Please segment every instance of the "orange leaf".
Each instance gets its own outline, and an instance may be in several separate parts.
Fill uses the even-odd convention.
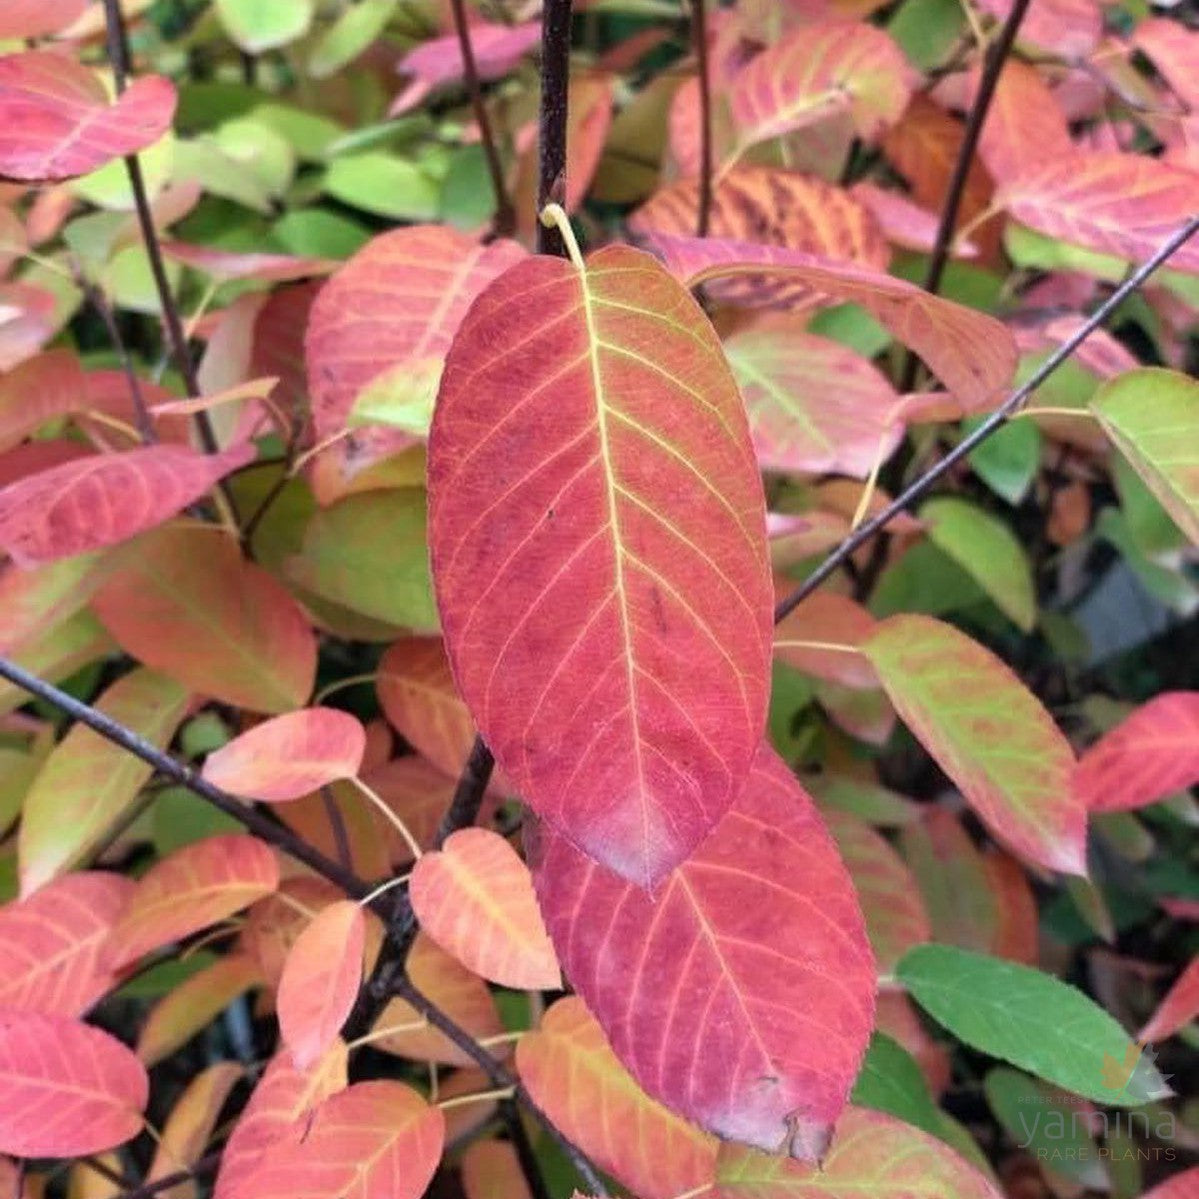
[[[119,875],[102,871],[66,874],[25,899],[0,906],[0,1007],[36,1011],[51,1015],[80,1016],[117,983],[115,972],[100,963],[100,950],[133,893],[134,883]]]
[[[469,1145],[462,1156],[460,1168],[462,1188],[467,1199],[533,1199],[515,1148],[510,1142],[494,1140],[476,1140]]]
[[[272,1058],[239,1117],[224,1148],[214,1190],[214,1199],[231,1199],[251,1176],[267,1152],[275,1145],[298,1146],[309,1128],[313,1111],[328,1097],[344,1089],[347,1084],[347,1050],[344,1042],[338,1040],[319,1063],[307,1071],[296,1070],[289,1051],[280,1051]]]
[[[0,57],[0,176],[29,181],[56,181],[84,175],[121,156],[132,154],[156,142],[170,127],[176,104],[175,87],[162,75],[137,78],[111,106],[100,78],[70,55],[42,50]]]
[[[175,1104],[164,1126],[146,1182],[151,1183],[194,1165],[202,1155],[210,1140],[218,1117],[230,1092],[243,1075],[242,1067],[232,1062],[222,1062],[203,1070],[193,1078]],[[158,1193],[164,1199],[196,1199],[196,1182],[185,1182]]]
[[[0,1015],[0,1152],[25,1157],[74,1157],[99,1152],[129,1140],[141,1131],[149,1084],[144,1067],[128,1049],[109,1034],[66,1017],[9,1011]]]
[[[675,276],[690,287],[726,277],[776,275],[798,279],[807,290],[863,306],[901,341],[918,353],[968,411],[984,411],[998,403],[1015,370],[1018,355],[1010,332],[995,318],[931,294],[909,282],[857,265],[758,243],[707,238],[671,237],[654,234],[646,240]]]
[[[1140,1042],[1161,1040],[1179,1031],[1199,1015],[1199,957],[1195,957],[1174,983],[1138,1036]]]
[[[408,888],[414,911],[425,932],[477,974],[502,986],[532,990],[561,989],[561,977],[554,951],[539,913],[528,869],[506,840],[485,828],[469,828],[452,833],[441,851],[426,854],[417,862]]]
[[[150,1068],[166,1059],[219,1016],[237,997],[252,987],[262,985],[262,972],[246,953],[234,953],[223,956],[177,985],[152,1008],[141,1030],[136,1047],[137,1055]]]
[[[126,652],[221,702],[259,712],[287,712],[306,702],[316,674],[317,642],[310,621],[294,599],[265,569],[245,559],[236,543],[221,530],[195,524],[176,524],[155,530],[119,552],[93,602],[94,611]]]
[[[1082,755],[1075,777],[1075,786],[1086,805],[1093,811],[1127,810],[1151,804],[1199,782],[1199,691],[1164,692],[1141,706]]]
[[[366,732],[356,717],[336,709],[318,707],[285,714],[256,726],[207,756],[202,772],[204,779],[232,793],[267,802],[295,800],[336,780],[357,776],[366,748]]]
[[[239,1177],[231,1193],[255,1199],[421,1199],[441,1158],[445,1134],[445,1117],[412,1089],[392,1080],[357,1083],[323,1100],[299,1145],[282,1143],[268,1150],[255,1170]]]
[[[241,946],[258,968],[270,989],[277,989],[288,953],[309,920],[303,912],[317,912],[344,897],[339,890],[323,878],[303,874],[282,880],[277,892],[253,904],[246,918],[240,940]]]
[[[1067,122],[1055,97],[1035,67],[1013,59],[1006,62],[1000,74],[988,114],[981,131],[978,152],[991,177],[1000,184],[1052,161],[1072,156],[1075,151]],[[977,88],[980,75],[977,70],[971,75],[972,91]]]
[[[282,1037],[299,1069],[308,1069],[333,1045],[353,1005],[362,979],[365,942],[365,917],[360,904],[344,899],[322,909],[298,936],[286,959],[278,988],[277,1007]]]
[[[224,919],[278,888],[278,864],[274,851],[256,838],[241,833],[208,837],[183,847],[156,864],[140,879],[129,906],[111,934],[107,948],[108,959],[114,968],[125,966],[152,951],[190,935]]]
[[[763,494],[740,398],[713,329],[700,308],[650,256],[625,246],[608,246],[578,264],[541,255],[519,263],[486,289],[466,315],[447,360],[429,442],[430,551],[446,645],[462,693],[503,770],[529,804],[612,870],[649,886],[687,856],[731,803],[748,771],[764,725],[770,644],[770,582],[766,564]]]
[[[32,565],[115,544],[163,522],[200,498],[222,477],[255,458],[255,447],[243,444],[214,455],[203,455],[182,447],[161,444],[114,454],[94,455],[60,464],[0,489],[0,546],[20,565]]]
[[[644,1199],[669,1199],[696,1189],[712,1180],[718,1141],[645,1094],[612,1052],[600,1027],[580,998],[571,996],[558,1000],[544,1016],[538,1029],[522,1037],[517,1047],[516,1061],[520,1077],[535,1101],[556,1126],[598,1165]]]

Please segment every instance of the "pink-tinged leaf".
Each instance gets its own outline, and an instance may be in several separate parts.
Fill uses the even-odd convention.
[[[1040,955],[1039,916],[1036,899],[1025,869],[1014,857],[992,845],[983,858],[983,864],[998,914],[998,926],[989,950],[993,955],[1032,966],[1038,965]]]
[[[1176,1174],[1143,1195],[1141,1199],[1197,1199],[1199,1195],[1199,1167],[1195,1167]]]
[[[846,108],[859,137],[869,141],[901,116],[910,96],[912,73],[899,47],[885,32],[863,22],[831,21],[806,24],[758,55],[734,77],[729,99],[741,149],[804,128]]]
[[[1150,58],[1173,92],[1193,111],[1199,106],[1199,33],[1176,21],[1161,16],[1140,21],[1133,32],[1132,41],[1134,46]]]
[[[841,683],[821,679],[816,686],[816,697],[834,724],[852,737],[881,748],[886,745],[896,725],[896,714],[885,693],[879,688],[849,687]]]
[[[363,780],[404,823],[422,849],[430,849],[442,817],[449,806],[456,784],[456,778],[446,774],[417,754],[405,754],[363,774]],[[389,824],[387,834],[390,862],[395,868],[412,862],[412,852],[406,841]]]
[[[246,953],[234,953],[220,957],[210,965],[190,976],[168,993],[152,1008],[141,1029],[136,1046],[137,1055],[149,1068],[167,1058],[210,1024],[240,995],[263,982],[262,971]]]
[[[841,1119],[826,1157],[816,1166],[731,1145],[721,1147],[711,1199],[854,1199],[866,1195],[873,1199],[1001,1199],[990,1181],[943,1141],[887,1114],[863,1108],[849,1107]]]
[[[1047,236],[1137,263],[1149,257],[1194,214],[1195,173],[1144,155],[1105,151],[1054,158],[1003,184],[994,201],[1018,221]],[[1169,262],[1172,270],[1199,274],[1199,247],[1190,242],[1176,251]]]
[[[1103,8],[1096,0],[1037,0],[1037,4],[1031,5],[1019,30],[1018,38],[1051,53],[1055,57],[1070,62],[1088,59],[1099,44],[1103,29]],[[1000,21],[1007,20],[1013,5],[1013,0],[981,0],[981,8]]]
[[[1199,782],[1199,691],[1163,693],[1141,706],[1082,755],[1075,777],[1075,786],[1084,803],[1093,811],[1129,810],[1154,803]]]
[[[221,702],[256,712],[288,712],[305,703],[313,687],[317,662],[317,641],[309,618],[290,595],[265,569],[245,559],[234,539],[212,526],[178,523],[154,530],[117,553],[93,602],[93,610],[127,653]]]
[[[458,35],[454,33],[427,41],[408,53],[397,66],[398,73],[410,77],[410,83],[392,104],[389,115],[397,116],[416,106],[433,88],[461,80],[464,71]],[[512,25],[475,21],[470,26],[471,46],[479,78],[484,81],[499,78],[513,68],[527,52],[537,45],[540,37],[540,21],[533,21]]]
[[[931,939],[931,926],[916,881],[903,861],[887,840],[863,821],[845,812],[825,810],[824,818],[853,881],[863,910],[867,931],[881,977],[893,975],[898,962],[909,949]]]
[[[850,878],[810,798],[775,753],[764,746],[735,804],[707,840],[650,895],[585,858],[565,838],[545,828],[535,875],[538,898],[568,979],[598,1019],[619,1058],[648,1093],[716,1135],[811,1160],[821,1156],[856,1075],[874,1019],[875,964]]]
[[[0,284],[0,371],[7,371],[17,366],[39,351],[54,334],[60,323],[56,314],[57,304],[54,295],[42,288],[23,283]]]
[[[385,653],[379,663],[377,687],[379,701],[388,720],[411,745],[447,776],[456,777],[465,763],[475,736],[474,723],[455,686],[447,657],[440,638],[405,638],[394,643]]]
[[[75,410],[86,401],[87,379],[76,353],[63,349],[54,349],[30,359],[0,377],[0,450],[8,450],[53,417]]]
[[[0,1013],[0,1152],[23,1157],[77,1157],[105,1150],[126,1142],[141,1131],[149,1086],[145,1068],[124,1045],[103,1031],[62,1016],[6,1010]]]
[[[282,1038],[299,1070],[314,1066],[335,1041],[353,1005],[362,979],[365,942],[365,919],[362,905],[345,899],[324,907],[298,936],[287,957],[278,988],[277,1007]]]
[[[515,1148],[510,1142],[494,1140],[477,1140],[468,1145],[462,1156],[460,1166],[461,1185],[466,1199],[534,1199]]]
[[[154,143],[170,128],[176,105],[175,87],[163,76],[148,76],[135,80],[115,103],[110,104],[105,87],[95,72],[68,55],[43,50],[0,57],[0,176],[27,181],[56,181],[85,175],[113,159],[132,154]]]
[[[71,25],[88,6],[90,0],[7,0],[0,11],[0,39],[9,40],[35,38],[57,33]]]
[[[1029,64],[1010,58],[1001,71],[988,114],[981,131],[978,152],[992,179],[1000,184],[1041,167],[1046,163],[1072,156],[1075,151],[1066,118],[1040,72]],[[979,71],[971,75],[972,92],[978,87]]]
[[[289,1051],[283,1049],[272,1058],[236,1123],[223,1151],[214,1189],[215,1199],[232,1199],[262,1160],[265,1153],[275,1144],[299,1145],[309,1127],[314,1110],[327,1098],[343,1090],[347,1084],[347,1047],[339,1040],[316,1066],[307,1071],[296,1070]]]
[[[214,246],[198,245],[168,240],[162,247],[163,253],[169,258],[223,281],[252,279],[260,281],[287,282],[330,273],[341,264],[338,260],[282,254],[226,251]]]
[[[879,677],[864,654],[803,645],[803,641],[822,642],[854,648],[863,644],[877,626],[877,621],[864,607],[845,596],[820,589],[803,601],[775,627],[776,656],[796,669],[820,679],[855,688],[876,688]]]
[[[520,263],[487,289],[466,316],[447,361],[430,438],[429,459],[431,558],[446,643],[459,687],[499,763],[531,806],[609,867],[643,885],[652,885],[688,854],[725,812],[746,777],[764,725],[769,673],[771,587],[766,561],[762,488],[739,395],[715,334],[699,306],[647,255],[622,245],[594,253],[583,267],[543,256]]]
[[[441,850],[423,855],[414,868],[409,889],[413,909],[425,933],[481,977],[504,986],[527,990],[560,990],[561,978],[557,960],[539,912],[528,869],[505,838],[481,827],[453,832]]]
[[[569,996],[557,1001],[544,1016],[538,1028],[522,1037],[515,1052],[519,1076],[542,1112],[600,1168],[611,1174],[642,1199],[673,1199],[712,1180],[718,1144],[716,1138],[691,1124],[645,1093],[624,1068],[610,1047],[601,1028],[579,997]]]
[[[457,230],[439,226],[412,226],[377,236],[361,249],[322,288],[312,307],[304,341],[315,438],[318,443],[343,431],[355,402],[368,386],[379,388],[393,374],[400,377],[417,362],[444,356],[467,309],[483,288],[526,254],[516,243],[502,239],[483,246]],[[332,451],[356,470],[414,441],[411,435],[396,430],[362,430]]]
[[[893,416],[899,397],[884,375],[872,363],[840,343],[802,331],[803,318],[768,313],[737,329],[723,344],[746,405],[758,459],[765,469],[811,473],[834,472],[865,479],[877,462],[887,460],[902,438],[903,427]]]
[[[278,888],[279,870],[275,853],[269,846],[248,835],[230,834],[210,837],[183,847],[156,864],[138,882],[130,903],[110,936],[106,951],[107,960],[115,969],[135,961],[149,952],[193,934],[232,915]]]
[[[669,237],[655,234],[646,239],[671,272],[689,287],[726,277],[781,274],[799,280],[814,293],[861,305],[926,362],[967,411],[984,411],[994,406],[1013,377],[1017,361],[1016,347],[1009,331],[993,317],[933,295],[908,282],[869,268],[775,246],[711,238]]]
[[[248,730],[208,756],[202,772],[204,779],[232,793],[267,802],[281,802],[297,799],[337,780],[357,776],[366,748],[366,733],[360,721],[350,714],[336,709],[317,707],[280,715]]]
[[[1157,1041],[1173,1035],[1199,1016],[1199,956],[1192,960],[1175,982],[1138,1035],[1138,1040],[1142,1042]]]
[[[321,878],[309,874],[283,879],[277,892],[254,904],[247,914],[240,940],[241,947],[257,966],[270,989],[276,989],[289,951],[299,934],[309,922],[305,912],[317,912],[344,897],[335,886]]]
[[[0,633],[0,653],[6,653],[68,620],[86,605],[103,576],[99,555],[80,555],[31,569],[23,569],[11,563],[0,565],[0,612],[4,612],[4,626]]]
[[[117,984],[116,974],[102,961],[100,950],[131,897],[135,885],[123,876],[104,872],[71,873],[44,887],[29,898],[0,906],[0,1008],[36,1011],[49,1015],[80,1016]]]
[[[153,1183],[176,1173],[181,1169],[194,1167],[207,1148],[223,1106],[233,1088],[244,1075],[243,1066],[233,1062],[219,1062],[194,1076],[172,1109],[163,1128],[151,1167],[146,1176],[146,1183]],[[197,1199],[197,1185],[193,1180],[157,1192],[164,1199]]]
[[[322,1101],[299,1145],[283,1143],[268,1149],[255,1170],[236,1179],[229,1193],[249,1199],[419,1199],[425,1193],[440,1160],[445,1140],[445,1119],[440,1109],[429,1105],[416,1091],[396,1081],[373,1081],[354,1084]]]
[[[35,565],[121,542],[170,518],[200,498],[221,478],[254,458],[254,446],[242,445],[210,456],[177,446],[155,445],[116,454],[102,454],[68,462],[0,489],[0,545],[19,565]]]
[[[23,801],[23,817],[17,837],[21,894],[26,897],[92,855],[127,818],[152,772],[151,767],[80,722],[71,728],[46,759]],[[165,748],[186,713],[191,697],[174,679],[140,668],[120,677],[95,702],[101,714],[131,729],[156,748]]]
[[[863,181],[854,185],[849,193],[869,210],[890,242],[903,248],[926,253],[932,250],[936,242],[939,219],[936,213],[899,192],[882,188],[868,181]],[[953,251],[956,256],[964,258],[977,257],[978,247],[968,239],[955,240]]]
[[[406,970],[413,985],[477,1040],[487,1040],[504,1032],[492,993],[484,982],[422,933],[417,938],[409,955]],[[442,1033],[426,1023],[406,1000],[391,1000],[379,1017],[373,1031],[397,1030],[373,1043],[376,1049],[419,1061],[438,1062],[455,1066],[472,1066],[475,1061]],[[491,1053],[502,1053],[501,1047],[493,1047]]]
[[[847,192],[821,180],[788,171],[761,167],[737,167],[724,174],[714,191],[708,237],[721,241],[762,243],[883,271],[891,253],[879,226],[865,206]],[[690,178],[660,190],[629,218],[629,229],[640,237],[692,237],[696,228],[699,194],[698,181]],[[815,306],[821,299],[801,280],[782,278],[762,279],[760,270],[750,277],[716,280],[707,291],[714,300],[738,306],[788,308]]]
[[[1071,747],[1037,698],[999,658],[952,626],[926,616],[904,615],[884,620],[864,646],[902,720],[960,790],[994,837],[1025,861],[1070,874],[1086,875],[1086,809],[1073,784],[1075,761]]]

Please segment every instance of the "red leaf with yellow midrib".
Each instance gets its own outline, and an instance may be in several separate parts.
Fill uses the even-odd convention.
[[[766,564],[764,500],[741,401],[714,332],[697,305],[650,256],[614,245],[592,255],[584,266],[542,256],[517,265],[484,292],[464,320],[446,364],[429,446],[431,555],[446,644],[460,690],[502,768],[531,806],[610,868],[649,886],[682,860],[720,818],[745,780],[764,725],[770,643],[770,579]]]
[[[811,801],[781,759],[764,745],[742,792],[716,829],[652,896],[585,858],[563,837],[543,828],[534,872],[539,901],[568,979],[602,1025],[618,1057],[650,1095],[719,1136],[812,1160],[821,1155],[857,1072],[874,1019],[875,966],[851,880]]]

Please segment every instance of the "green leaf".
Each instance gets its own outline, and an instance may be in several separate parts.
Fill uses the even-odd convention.
[[[985,595],[973,578],[952,559],[930,541],[918,541],[883,572],[869,602],[871,613],[881,618],[904,612],[920,612],[932,615],[939,615],[968,608],[985,600]]]
[[[366,212],[396,220],[429,221],[436,218],[440,205],[440,191],[437,183],[414,163],[381,151],[334,158],[330,164],[325,177],[324,188],[327,193],[346,204]]]
[[[428,434],[444,364],[444,358],[431,357],[405,361],[373,378],[359,393],[355,400],[347,421],[350,426],[377,424],[398,429],[424,439]]]
[[[294,255],[336,259],[348,259],[370,239],[370,233],[355,221],[340,214],[314,208],[289,211],[272,226],[271,235],[283,250]]]
[[[435,631],[439,625],[432,593],[426,537],[426,497],[423,488],[405,488],[352,495],[329,508],[318,511],[306,530],[302,553],[288,562],[288,575],[320,597],[380,621],[417,631]]]
[[[261,0],[216,0],[216,12],[228,35],[247,54],[257,54],[289,44],[308,33],[314,14],[315,0],[270,0],[266,3]]]
[[[927,1082],[917,1062],[900,1044],[885,1034],[876,1031],[872,1036],[850,1099],[852,1103],[891,1114],[935,1136],[941,1133],[941,1115],[929,1091]]]
[[[1021,544],[1005,523],[969,502],[955,497],[938,497],[925,503],[920,510],[920,518],[927,523],[931,540],[965,570],[1021,630],[1028,632],[1035,626],[1037,609],[1031,567]]]
[[[991,490],[1012,505],[1020,504],[1027,495],[1038,470],[1043,439],[1039,429],[1031,420],[1015,420],[997,429],[970,454],[968,459],[972,468]],[[978,417],[963,422],[963,433],[972,433],[981,423],[984,418]]]
[[[796,719],[799,713],[811,703],[814,697],[814,685],[811,679],[783,662],[775,660],[772,665],[772,685],[768,724],[768,734],[771,742],[780,754],[789,761],[794,761],[808,742],[808,738],[803,731],[796,732]]]
[[[242,831],[243,827],[239,822],[200,799],[184,787],[168,787],[159,792],[150,810],[153,844],[159,857],[163,857],[184,846],[214,835]]]
[[[1100,1160],[1098,1148],[1088,1129],[1090,1110],[1080,1103],[1072,1103],[1063,1092],[1023,1073],[1006,1067],[997,1067],[988,1072],[983,1085],[988,1104],[998,1120],[1013,1141],[1052,1173],[1067,1176],[1093,1189],[1106,1190],[1107,1176]]]
[[[910,951],[898,966],[898,978],[925,1011],[968,1046],[1005,1061],[1072,1092],[1109,1105],[1134,1106],[1171,1094],[1155,1066],[1143,1055],[1115,1019],[1076,988],[1036,969],[943,945],[921,945]]]
[[[1125,562],[1148,592],[1163,604],[1181,614],[1190,616],[1199,604],[1199,591],[1180,570],[1166,565],[1147,556],[1131,532],[1124,512],[1110,507],[1101,510],[1095,522],[1095,533],[1118,549]]]
[[[1159,368],[1147,368],[1127,373],[1103,386],[1091,400],[1091,410],[1143,481],[1193,543],[1199,544],[1199,384],[1180,373]]]
[[[905,826],[919,819],[921,809],[913,801],[877,783],[853,777],[829,774],[804,776],[801,781],[820,806],[849,813],[873,825],[888,827]]]
[[[309,57],[308,64],[309,75],[317,79],[328,78],[363,52],[381,35],[398,4],[398,0],[361,0],[347,8],[317,41]]]

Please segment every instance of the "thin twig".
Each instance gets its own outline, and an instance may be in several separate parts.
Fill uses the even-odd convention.
[[[775,608],[775,622],[779,622],[852,556],[854,552],[885,528],[887,524],[922,496],[941,478],[1012,417],[1032,393],[1068,359],[1087,337],[1104,323],[1106,319],[1183,245],[1199,230],[1199,216],[1195,216],[1166,241],[1153,256],[1134,271],[1084,323],[1041,366],[1027,382],[1020,387],[972,433],[911,484],[874,517],[864,523],[831,552],[803,583],[784,598]]]
[[[692,30],[698,77],[700,152],[698,204],[696,235],[702,238],[708,235],[713,198],[713,160],[711,83],[706,14],[706,0],[692,0],[693,6]]]
[[[541,94],[539,124],[539,168],[537,210],[538,215],[551,203],[565,204],[569,66],[572,7],[571,0],[546,0],[543,11],[541,51]],[[539,253],[565,257],[565,245],[558,229],[537,221],[537,249]]]
[[[0,676],[87,726],[104,738],[133,754],[176,783],[183,786],[239,822],[255,835],[308,866],[354,898],[360,898],[369,892],[369,885],[256,809],[210,783],[191,767],[162,751],[135,732],[93,707],[32,674],[13,661],[0,656]]]
[[[198,1160],[188,1169],[180,1170],[156,1180],[117,1194],[112,1199],[150,1199],[159,1194],[187,1182],[194,1182],[197,1178],[215,1173],[221,1162],[221,1153],[217,1151],[206,1155]]]
[[[496,200],[494,231],[501,236],[510,235],[515,228],[515,213],[507,191],[503,167],[483,95],[472,44],[464,0],[450,0],[463,66],[464,78],[491,178]]]
[[[1015,0],[998,35],[988,48],[974,101],[969,112],[940,215],[940,221],[923,283],[925,290],[933,294],[938,292],[954,238],[960,208],[981,133],[986,121],[999,78],[1031,0]],[[916,356],[909,350],[904,361],[900,390],[906,392],[912,389],[918,367]]]

